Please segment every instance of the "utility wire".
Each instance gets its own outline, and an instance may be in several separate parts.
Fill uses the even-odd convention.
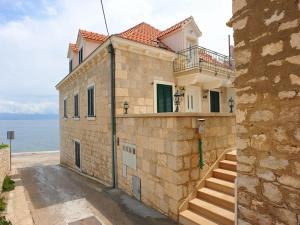
[[[112,44],[111,39],[108,28],[106,17],[104,8],[102,0],[100,0],[101,4],[102,10],[103,15],[106,28],[107,34],[111,44]]]

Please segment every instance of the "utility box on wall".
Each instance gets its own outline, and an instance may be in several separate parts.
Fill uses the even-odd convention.
[[[122,164],[127,166],[135,170],[136,170],[136,146],[132,144],[125,143],[121,143],[122,149]]]

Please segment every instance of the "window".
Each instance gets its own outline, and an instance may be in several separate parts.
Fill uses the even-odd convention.
[[[79,118],[79,94],[75,94],[74,97],[74,118]]]
[[[80,154],[80,142],[78,141],[74,141],[75,145],[74,143],[75,150],[74,148],[75,152],[75,164],[77,168],[78,166],[79,170],[81,165]]]
[[[157,111],[158,113],[167,112],[173,112],[173,97],[172,86],[170,85],[161,84],[157,84]]]
[[[93,117],[95,116],[94,105],[94,86],[90,86],[88,89],[87,93],[88,97],[88,117]]]
[[[73,60],[70,60],[69,63],[69,73],[71,73],[73,69]]]
[[[67,118],[67,98],[64,98],[63,106],[64,114],[64,118]]]
[[[81,49],[79,51],[79,56],[78,54],[79,58],[79,63],[80,65],[83,61],[83,47],[81,47]]]

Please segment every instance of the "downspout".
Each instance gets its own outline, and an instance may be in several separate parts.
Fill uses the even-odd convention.
[[[112,137],[112,186],[113,188],[117,188],[117,184],[116,161],[116,122],[115,103],[115,51],[113,46],[111,42],[110,45],[108,47],[108,51],[110,54],[111,64],[110,66],[111,72],[111,114],[112,134],[111,139]]]

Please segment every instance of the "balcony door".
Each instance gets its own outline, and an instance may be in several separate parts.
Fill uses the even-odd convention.
[[[192,86],[188,86],[190,87],[186,87],[185,96],[185,106],[186,112],[200,112],[200,90],[202,90],[198,87]]]
[[[158,113],[169,112],[173,112],[173,87],[172,85],[162,84],[157,84],[156,92],[157,100],[157,111]]]
[[[218,91],[210,91],[210,112],[220,112],[220,92]]]

